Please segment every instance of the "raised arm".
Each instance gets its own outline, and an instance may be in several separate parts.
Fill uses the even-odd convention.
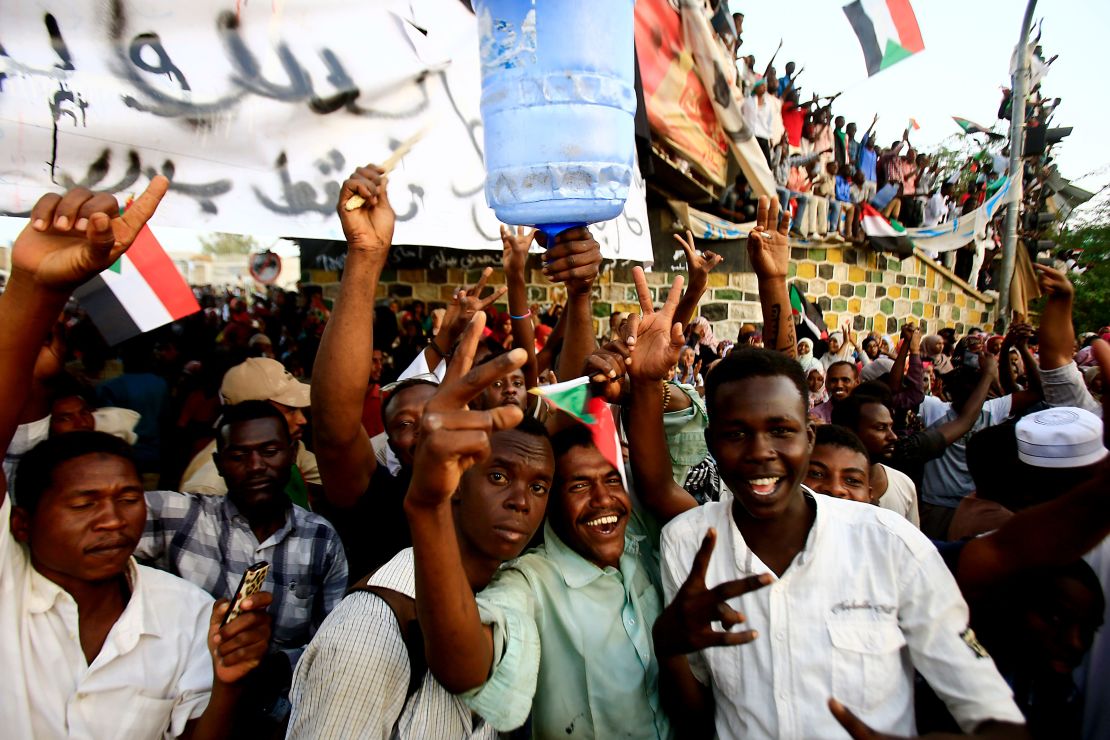
[[[793,357],[797,357],[797,339],[786,281],[790,254],[788,236],[789,216],[784,210],[780,217],[778,201],[760,195],[758,202],[757,220],[756,227],[749,233],[747,246],[750,261],[758,281],[758,287],[764,322],[764,337],[765,345]]]
[[[528,305],[525,273],[529,248],[536,235],[536,230],[527,231],[521,227],[517,227],[515,233],[511,228],[501,225],[501,237],[503,245],[503,265],[507,283],[508,301],[514,347],[524,349],[529,356],[523,368],[526,389],[538,387],[538,370],[535,349],[535,339],[533,319]]]
[[[947,444],[951,445],[962,438],[965,434],[971,430],[979,416],[993,384],[997,380],[999,364],[997,359],[983,351],[979,356],[980,380],[969,396],[957,417],[936,427],[937,431],[943,436]]]
[[[1110,462],[1103,461],[1091,479],[1055,499],[1018,512],[993,533],[968,541],[959,559],[956,578],[965,596],[972,597],[1004,579],[1030,568],[1068,564],[1077,559],[1097,545],[1110,533],[1110,497],[1106,493],[1110,478]],[[1110,346],[1098,339],[1094,352],[1100,366],[1104,384],[1110,381]],[[1110,393],[1103,398],[1104,409],[1110,410]]]
[[[326,497],[333,506],[352,507],[366,491],[377,464],[370,440],[360,420],[371,371],[374,305],[377,286],[392,242],[395,214],[388,200],[384,171],[373,165],[357,168],[344,183],[338,198],[337,210],[348,245],[347,258],[335,307],[323,333],[313,371],[311,398],[317,459]],[[364,205],[351,211],[345,208],[348,199],[357,194],[366,200]]]
[[[558,377],[566,379],[573,378],[597,345],[594,330],[591,301],[591,292],[599,271],[601,260],[600,246],[585,227],[565,230],[558,235],[544,256],[545,262],[544,273],[552,282],[565,284],[567,296],[564,312],[566,325],[562,347],[557,361],[556,372]]]
[[[675,238],[681,245],[686,255],[688,284],[677,309],[674,314],[673,321],[684,326],[688,325],[708,286],[708,277],[710,272],[723,261],[723,257],[711,251],[707,250],[699,256],[692,232],[688,230],[685,239],[676,233]]]
[[[478,314],[467,327],[442,385],[428,404],[421,422],[413,476],[404,504],[413,542],[417,614],[423,636],[428,667],[443,687],[453,693],[461,693],[483,684],[489,677],[494,658],[492,629],[481,621],[470,582],[465,571],[455,529],[453,499],[464,471],[489,453],[489,435],[495,430],[519,424],[523,414],[516,406],[505,406],[487,411],[468,411],[465,405],[491,383],[524,364],[527,354],[519,348],[471,370],[475,349],[485,323],[483,314]]]
[[[121,216],[116,199],[110,193],[95,193],[79,187],[60,195],[51,193],[41,197],[32,208],[29,222],[12,244],[11,273],[5,292],[0,297],[0,380],[10,393],[0,407],[0,449],[7,449],[17,428],[26,389],[30,387],[36,359],[59,314],[74,289],[115,262],[128,249],[152,215],[169,186],[167,178],[156,176],[141,196]],[[0,503],[5,499],[7,486],[0,472]]]
[[[654,311],[650,294],[642,268],[636,267],[633,272],[643,316],[630,319],[635,340],[630,362],[631,394],[627,431],[629,442],[629,455],[637,496],[661,525],[697,505],[693,497],[673,481],[671,463],[664,432],[664,379],[668,370],[677,362],[684,344],[681,324],[673,321],[682,285],[682,277],[676,277],[665,304],[659,312]]]

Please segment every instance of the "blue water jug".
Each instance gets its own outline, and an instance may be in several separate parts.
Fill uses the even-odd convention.
[[[481,112],[484,126],[487,201],[502,222],[520,225],[538,225],[551,235],[572,226],[612,219],[621,214],[632,179],[636,98],[634,86],[634,0],[475,0],[473,4],[479,27],[482,80]]]

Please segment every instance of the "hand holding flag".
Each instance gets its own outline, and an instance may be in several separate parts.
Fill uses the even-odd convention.
[[[45,194],[32,208],[30,222],[13,243],[12,258],[13,272],[24,272],[43,288],[68,294],[75,288],[111,265],[131,246],[153,214],[169,187],[169,181],[161,175],[153,177],[147,188],[121,216],[116,198],[109,193],[96,193],[84,188],[74,188],[63,195]]]

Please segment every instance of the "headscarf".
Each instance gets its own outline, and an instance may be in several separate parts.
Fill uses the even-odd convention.
[[[854,358],[851,345],[845,342],[844,337],[842,332],[838,331],[829,334],[829,340],[836,339],[840,345],[840,349],[834,353],[830,351],[825,353],[820,359],[823,367],[826,371],[834,363],[843,361],[854,362]]]
[[[715,336],[708,320],[703,316],[699,316],[692,321],[691,325],[695,334],[698,338],[698,344],[705,346],[711,351],[715,353],[719,341]],[[704,332],[698,336],[698,330],[704,327]]]
[[[809,353],[802,355],[798,355],[797,359],[807,377],[811,370],[816,369],[824,373],[824,367],[821,362],[813,354],[813,343],[811,339],[807,338],[801,338],[798,343],[808,347]]]
[[[818,392],[809,391],[809,408],[812,409],[817,406],[824,403],[829,400],[828,390],[823,382]],[[807,386],[810,372],[814,371],[821,372],[823,377],[824,374],[819,362],[817,366],[805,371],[806,372]]]
[[[922,343],[922,348],[926,359],[930,360],[933,364],[935,373],[939,375],[943,375],[954,370],[950,357],[943,352],[945,344],[944,339],[938,335],[930,335],[925,337]]]

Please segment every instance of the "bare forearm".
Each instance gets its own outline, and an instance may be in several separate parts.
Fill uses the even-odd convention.
[[[937,428],[944,437],[948,444],[952,444],[958,440],[971,429],[981,412],[990,390],[993,380],[992,376],[986,375],[980,378],[979,382],[965,403],[958,416],[952,421],[941,425]]]
[[[234,711],[243,690],[237,684],[229,685],[215,680],[208,705],[201,717],[188,723],[182,737],[188,740],[222,740],[230,737],[234,724]]]
[[[683,512],[696,506],[695,500],[684,490],[674,482],[663,424],[663,411],[662,389],[658,383],[634,381],[629,409],[629,423],[627,428],[630,452],[629,457],[636,489],[644,505],[662,525]]]
[[[1039,337],[1040,341],[1039,353],[1041,364],[1046,370],[1061,367],[1072,361],[1076,338],[1072,321],[1072,296],[1055,294],[1050,296],[1046,302],[1041,316]]]
[[[351,250],[348,255],[337,303],[323,334],[314,367],[311,400],[318,461],[328,497],[337,506],[351,506],[365,490],[376,467],[376,460],[368,436],[361,424],[361,415],[370,376],[373,344],[373,306],[377,285],[386,258]]]
[[[13,271],[6,290],[0,297],[0,378],[6,387],[18,392],[5,403],[0,404],[0,449],[7,449],[21,419],[23,404],[16,401],[32,383],[33,369],[44,339],[64,306],[69,295],[40,288],[28,277],[18,271]]]
[[[564,380],[578,377],[582,373],[586,358],[596,349],[596,339],[594,335],[590,296],[589,291],[575,294],[568,294],[567,302],[564,310],[566,324],[564,341],[558,361],[556,373],[559,378]]]
[[[693,738],[710,738],[714,736],[715,724],[714,720],[715,706],[711,690],[701,684],[694,678],[685,655],[660,659],[659,664],[660,671],[659,676],[660,698],[665,710],[675,726],[677,736]]]
[[[433,507],[415,506],[406,501],[405,507],[413,542],[417,615],[423,633],[428,667],[439,682],[451,693],[461,693],[481,685],[489,676],[493,661],[492,642],[489,631],[481,622],[472,590],[464,569],[456,535],[450,502]]]
[[[894,364],[888,379],[888,383],[892,393],[896,394],[901,390],[903,378],[905,374],[906,362],[909,352],[909,340],[904,340],[897,354],[894,359]]]
[[[759,280],[759,293],[764,322],[764,336],[766,341],[772,342],[771,347],[792,357],[797,356],[797,345],[796,334],[785,280],[781,278],[771,278]]]
[[[530,389],[538,386],[538,373],[535,352],[535,338],[533,321],[528,307],[526,286],[523,271],[506,271],[509,311],[511,319],[513,346],[527,350],[528,360],[522,369],[525,377],[526,388]]]
[[[708,279],[696,279],[692,278],[675,312],[674,321],[683,325],[687,326],[706,291],[708,284]]]

